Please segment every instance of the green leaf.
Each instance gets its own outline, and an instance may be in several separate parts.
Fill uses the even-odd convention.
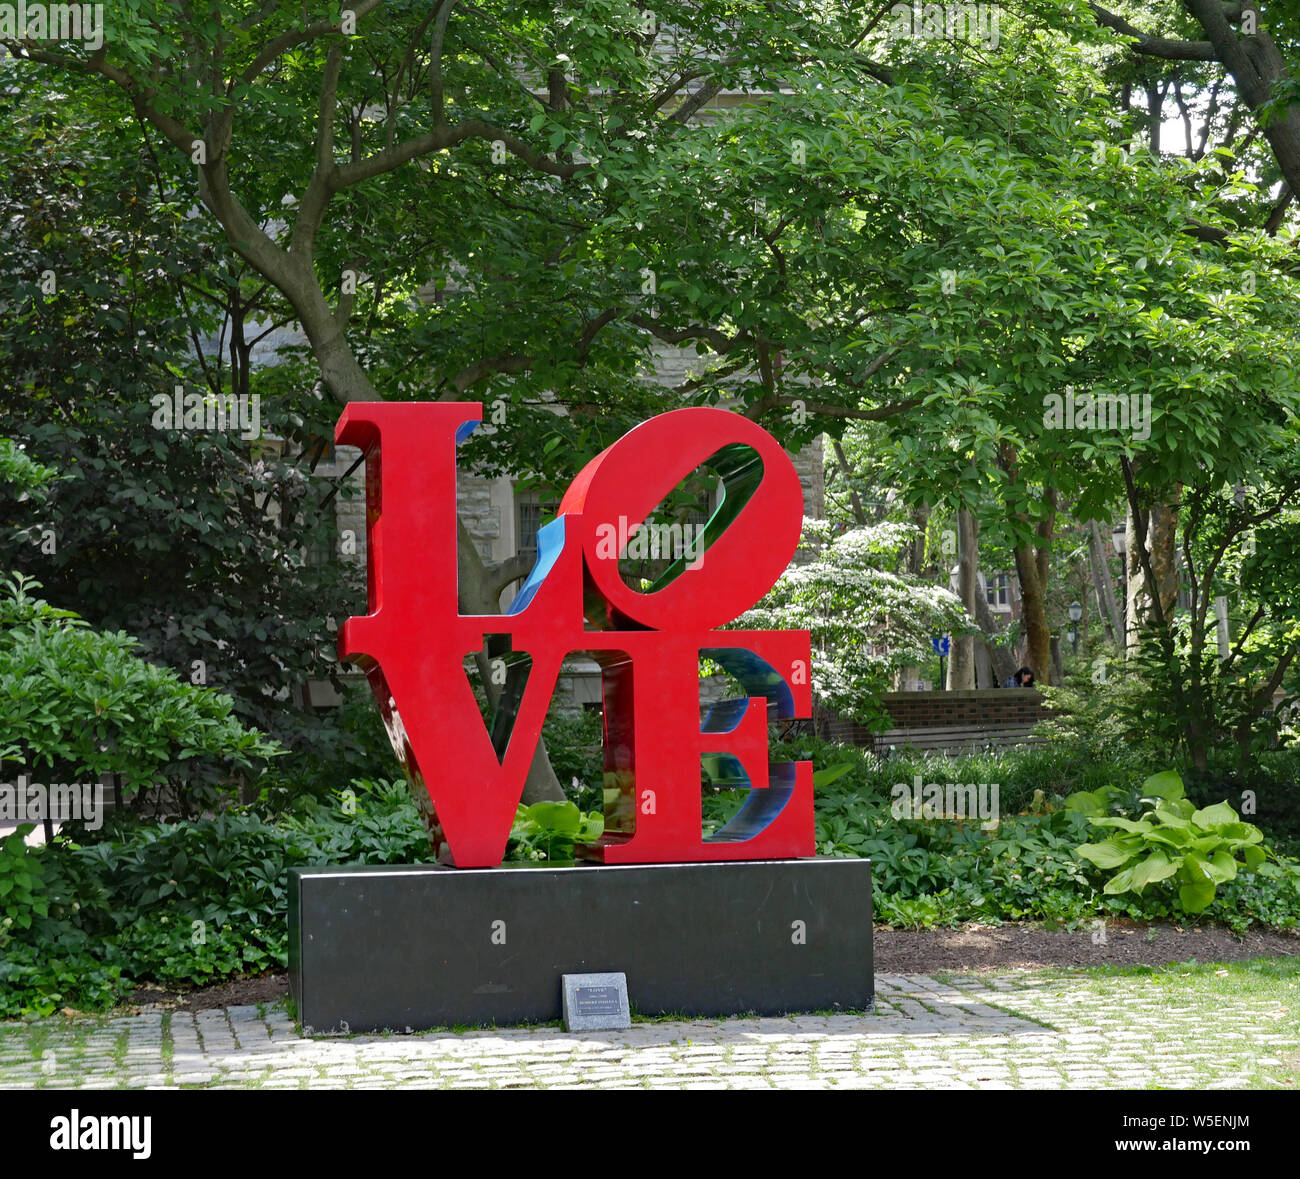
[[[1104,869],[1118,868],[1130,860],[1140,851],[1140,842],[1135,840],[1121,841],[1123,837],[1113,837],[1103,842],[1082,844],[1075,849],[1077,855]]]
[[[539,802],[527,808],[527,817],[545,831],[553,834],[572,836],[578,832],[582,824],[582,815],[575,803],[567,802]]]
[[[1216,877],[1216,883],[1222,883],[1233,879],[1237,876],[1238,866],[1230,852],[1222,850],[1215,853],[1211,858],[1211,865]]]
[[[1174,828],[1191,828],[1190,816],[1186,816],[1160,805],[1154,812],[1155,816],[1163,823]]]
[[[1105,817],[1091,820],[1095,826],[1113,827],[1133,833],[1146,834],[1156,830],[1152,823],[1145,820],[1132,820],[1120,817]]]
[[[814,789],[820,789],[837,780],[852,769],[854,763],[846,762],[830,766],[814,771],[813,778]]]
[[[1190,849],[1184,857],[1181,879],[1191,883],[1207,881],[1213,884],[1223,883],[1236,876],[1236,865],[1228,852],[1217,852],[1213,858],[1208,858],[1201,853]]]
[[[1133,884],[1136,891],[1140,892],[1149,884],[1169,877],[1175,874],[1180,865],[1179,861],[1173,860],[1162,850],[1157,849],[1151,852],[1149,856],[1135,867],[1133,873]]]
[[[1119,872],[1106,883],[1103,890],[1104,894],[1113,895],[1133,889],[1134,885],[1135,868],[1128,868]]]
[[[1218,835],[1235,846],[1251,845],[1262,843],[1264,838],[1263,832],[1256,826],[1243,822],[1222,825],[1217,830]]]
[[[1100,792],[1094,792],[1078,791],[1068,796],[1065,801],[1065,809],[1070,812],[1078,813],[1088,816],[1099,816],[1107,814],[1105,802]]]
[[[1239,817],[1236,811],[1224,801],[1195,811],[1191,817],[1193,823],[1203,828],[1211,828],[1239,822]]]
[[[1161,798],[1169,801],[1184,798],[1184,787],[1179,775],[1173,771],[1164,771],[1148,777],[1141,785],[1141,796]]]
[[[1183,884],[1179,889],[1179,899],[1182,909],[1189,914],[1196,913],[1203,911],[1213,902],[1216,889],[1214,883],[1207,881]]]

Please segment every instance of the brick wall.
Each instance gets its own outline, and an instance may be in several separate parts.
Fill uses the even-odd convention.
[[[1049,715],[1041,694],[1031,689],[987,689],[967,691],[886,693],[878,699],[889,715],[894,729],[908,729],[953,726],[994,728],[1035,723]],[[833,718],[827,727],[832,739],[858,744],[870,744],[874,736],[853,721]]]

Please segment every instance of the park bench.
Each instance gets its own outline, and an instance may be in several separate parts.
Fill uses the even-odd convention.
[[[873,744],[877,754],[884,756],[907,749],[947,753],[955,753],[1009,746],[1020,746],[1039,743],[1044,739],[1033,734],[1035,722],[1005,725],[957,725],[893,729],[874,735]]]

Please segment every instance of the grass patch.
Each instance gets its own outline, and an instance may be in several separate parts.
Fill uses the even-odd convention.
[[[1187,1055],[1209,1082],[1222,1073],[1222,1064],[1236,1062],[1250,1088],[1300,1088],[1300,956],[1279,956],[1224,963],[1188,961],[1160,966],[1092,966],[1063,971],[1036,972],[1025,978],[1025,990],[998,991],[999,1005],[1008,1004],[1018,1017],[1034,1019],[1034,992],[1041,994],[1055,986],[1075,992],[1082,988],[1096,996],[1098,1007],[1132,1011],[1132,1026],[1151,1026],[1144,1007],[1154,1007],[1168,1016],[1151,1033],[1152,1050],[1162,1056]],[[1262,1028],[1281,1042],[1255,1049],[1232,1036],[1247,1027],[1257,1032]],[[1049,1012],[1059,1031],[1070,1021],[1058,1009]],[[1212,1060],[1198,1061],[1189,1054],[1196,1052],[1211,1053]]]

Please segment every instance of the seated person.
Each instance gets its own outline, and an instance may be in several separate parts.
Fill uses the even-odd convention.
[[[1009,688],[1023,687],[1028,688],[1034,688],[1034,672],[1027,666],[1022,666],[1006,682],[1004,687]]]

